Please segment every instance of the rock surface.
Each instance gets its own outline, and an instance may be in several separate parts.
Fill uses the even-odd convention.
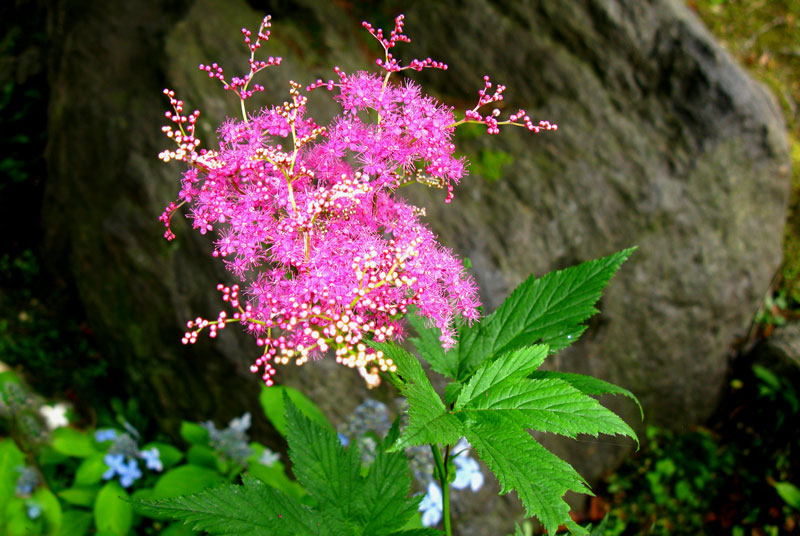
[[[552,367],[601,376],[640,395],[648,422],[677,429],[699,423],[713,411],[725,373],[729,349],[754,312],[778,264],[789,182],[787,146],[782,119],[771,97],[728,58],[684,4],[671,0],[470,1],[410,2],[405,8],[407,32],[413,40],[399,55],[444,60],[451,68],[416,76],[431,93],[460,109],[474,106],[484,73],[508,86],[506,108],[524,107],[535,117],[559,123],[558,132],[535,135],[507,129],[498,136],[462,137],[460,151],[479,157],[449,206],[439,190],[412,189],[408,197],[427,207],[429,220],[442,241],[470,259],[487,310],[493,310],[530,272],[541,274],[638,244],[639,249],[611,283],[588,332],[579,343],[553,360]],[[82,3],[65,1],[53,8],[52,34],[60,44],[51,61],[47,197],[43,215],[50,258],[76,280],[93,328],[113,363],[129,372],[126,389],[143,397],[151,414],[168,426],[183,418],[225,421],[253,406],[260,386],[246,368],[257,353],[251,340],[231,334],[187,349],[178,343],[186,319],[214,314],[219,308],[215,284],[227,277],[209,255],[209,244],[184,224],[175,228],[179,239],[167,245],[157,219],[164,205],[175,196],[180,167],[163,165],[154,157],[166,144],[159,132],[166,103],[159,91],[166,85],[176,90],[190,108],[203,110],[200,138],[211,141],[213,128],[226,113],[235,114],[238,104],[195,68],[201,62],[217,61],[231,69],[245,60],[237,29],[256,26],[262,15],[239,1],[169,1]],[[289,77],[302,83],[331,76],[334,63],[347,70],[368,67],[375,48],[359,23],[365,16],[386,28],[396,13],[394,2],[378,2],[371,13],[310,1],[275,5],[273,34],[265,53],[284,57],[284,64],[260,77],[267,90],[261,104],[284,101]],[[327,361],[279,372],[278,381],[300,386],[339,420],[366,396],[359,376]],[[591,443],[548,443],[560,453],[565,452],[591,482],[630,448],[603,441]],[[323,95],[312,110],[324,119],[334,111]],[[502,152],[510,155],[497,178],[490,161]],[[474,515],[496,507],[486,490],[486,501],[470,506]],[[621,402],[617,408],[634,423],[639,411]],[[497,526],[481,528],[497,535],[509,528],[501,517]]]

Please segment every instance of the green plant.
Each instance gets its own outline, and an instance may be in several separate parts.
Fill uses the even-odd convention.
[[[142,442],[137,430],[123,418],[116,419],[118,427],[82,430],[70,427],[65,418],[48,423],[41,398],[31,392],[13,372],[0,373],[0,424],[7,437],[0,439],[0,523],[0,534],[21,535],[79,536],[92,533],[125,536],[135,529],[140,533],[170,536],[189,535],[191,531],[179,524],[166,524],[161,520],[144,518],[134,512],[132,500],[159,499],[197,492],[216,485],[236,481],[244,474],[266,483],[298,499],[305,497],[305,491],[289,478],[278,456],[262,445],[248,440],[246,432],[250,424],[249,414],[233,420],[225,429],[217,429],[213,423],[182,423],[181,436],[188,446],[185,452],[166,442]],[[116,403],[118,407],[134,407],[130,404]],[[306,410],[312,406],[304,399]],[[293,391],[295,398],[304,398]]]

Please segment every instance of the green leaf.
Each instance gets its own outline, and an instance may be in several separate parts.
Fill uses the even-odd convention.
[[[192,525],[195,530],[204,530],[210,533],[235,536],[293,536],[309,534],[324,536],[431,536],[439,533],[430,529],[403,530],[410,518],[416,516],[420,497],[408,497],[411,481],[404,453],[385,453],[386,442],[378,448],[375,461],[363,475],[358,450],[355,446],[345,449],[340,443],[333,429],[309,420],[285,393],[287,436],[294,473],[309,493],[310,505],[306,505],[248,475],[243,476],[243,486],[227,485],[186,496],[155,500],[134,501],[142,513],[156,517],[183,520]],[[389,436],[398,437],[398,425],[396,421]]]
[[[171,445],[166,443],[156,442],[150,442],[143,446],[140,450],[148,450],[155,447],[159,452],[159,457],[165,470],[175,465],[180,462],[184,455],[183,455],[182,451]]]
[[[115,481],[110,481],[100,489],[94,507],[94,515],[95,525],[98,531],[106,531],[118,536],[126,536],[133,524],[133,507],[129,501],[127,492]]]
[[[192,445],[187,452],[187,462],[192,465],[208,468],[214,471],[221,471],[220,461],[215,451],[208,446],[198,445]]]
[[[389,536],[441,536],[442,532],[434,529],[428,528],[420,528],[416,529],[411,529],[394,532]]]
[[[79,506],[90,507],[94,504],[98,491],[97,487],[72,487],[60,491],[56,494],[67,503]]]
[[[569,506],[562,498],[566,491],[591,494],[584,480],[571,466],[548,451],[512,421],[496,414],[475,414],[464,435],[475,451],[496,476],[501,486],[501,494],[505,494],[512,490],[516,491],[526,510],[528,516],[536,516],[550,534],[555,534],[558,526],[569,518]]]
[[[775,482],[773,485],[779,495],[786,504],[797,510],[800,510],[800,489],[790,482]]]
[[[53,431],[51,435],[51,444],[54,450],[62,454],[73,457],[85,458],[98,452],[94,447],[92,439],[88,434],[68,427],[61,427]]]
[[[332,426],[317,405],[297,389],[287,386],[274,386],[270,387],[262,386],[259,399],[266,416],[277,430],[283,437],[287,437],[287,431],[285,415],[284,392],[297,408],[308,418],[314,422],[332,430]]]
[[[591,376],[572,373],[549,371],[536,371],[528,376],[533,379],[546,379],[551,378],[563,380],[582,392],[588,395],[595,395],[597,396],[606,394],[626,396],[637,404],[643,419],[643,409],[637,398],[628,390],[605,381]]]
[[[402,435],[392,448],[394,452],[410,446],[429,444],[455,444],[462,435],[461,423],[453,414],[449,413],[441,399],[434,389],[416,357],[394,343],[374,343],[370,345],[382,351],[393,360],[397,367],[397,374],[406,380],[402,393],[407,397],[409,405],[409,423]]]
[[[85,458],[77,468],[74,481],[74,486],[78,487],[89,486],[96,484],[100,482],[104,473],[109,469],[108,465],[104,462],[104,453],[97,453]]]
[[[93,514],[90,512],[74,509],[64,511],[61,526],[57,536],[83,536],[88,533],[89,528],[92,524],[93,518]]]
[[[360,472],[361,466],[358,450],[354,448],[345,449],[332,429],[313,425],[289,399],[289,395],[285,394],[286,419],[288,427],[287,432],[287,440],[290,448],[289,454],[293,464],[293,471],[299,483],[319,502],[321,507],[341,508],[347,517],[360,494],[361,482]]]
[[[183,439],[189,443],[195,445],[208,446],[209,434],[206,428],[198,424],[185,421],[182,421],[180,430],[180,434]]]
[[[412,325],[419,337],[409,339],[414,345],[421,358],[428,362],[432,369],[441,374],[450,377],[454,375],[457,362],[457,356],[456,352],[445,352],[439,339],[441,332],[437,327],[428,325],[429,320],[419,316],[415,307],[406,316],[406,320]]]
[[[279,462],[272,466],[267,466],[253,462],[248,467],[247,474],[258,479],[272,487],[286,493],[291,497],[298,500],[307,495],[302,486],[295,481],[291,480],[286,474],[282,464],[278,465]]]
[[[633,248],[619,252],[608,257],[587,262],[564,270],[552,272],[538,279],[532,276],[516,288],[497,310],[479,323],[462,329],[456,349],[458,357],[456,369],[447,376],[462,382],[481,363],[509,351],[539,342],[549,345],[551,354],[568,346],[578,338],[586,328],[583,322],[598,311],[594,307],[611,277],[632,252]]]
[[[44,520],[44,534],[49,535],[57,534],[60,530],[63,517],[61,505],[55,495],[47,488],[41,487],[32,493],[32,499],[38,503],[42,509],[42,516]]]
[[[479,396],[469,401],[460,412],[469,416],[478,413],[491,413],[502,416],[516,423],[521,427],[558,434],[573,438],[580,434],[588,434],[596,437],[600,433],[612,435],[626,435],[636,439],[636,433],[618,416],[604,407],[596,400],[581,392],[562,380],[550,379],[541,380],[511,379],[495,385],[483,392],[483,396]]]
[[[408,460],[402,452],[386,453],[381,449],[370,467],[359,503],[360,509],[360,519],[364,527],[363,534],[376,536],[392,533],[403,528],[407,520],[415,514],[423,496],[408,498],[411,482],[408,472]]]
[[[148,502],[137,502],[137,510],[148,515],[185,521],[198,531],[205,530],[213,534],[236,536],[295,536],[299,534],[326,534],[324,522],[312,509],[299,503],[282,492],[273,489],[257,479],[243,476],[243,486],[228,485],[208,490],[192,495]]]
[[[24,467],[25,463],[25,456],[12,439],[7,438],[0,441],[0,505],[4,505],[8,504],[11,498],[14,497],[16,483],[20,474],[17,470],[18,467]],[[2,528],[5,516],[5,508],[0,506],[0,526]]]
[[[225,482],[225,480],[220,474],[213,470],[207,468],[194,465],[183,465],[166,472],[159,478],[154,487],[155,497],[162,498],[178,496],[197,492],[207,488],[216,486]]]
[[[159,533],[159,536],[197,536],[197,534],[189,527],[183,524],[173,523]]]
[[[454,406],[455,410],[461,409],[468,403],[476,400],[486,395],[491,388],[503,382],[514,379],[523,378],[533,372],[542,364],[548,353],[548,347],[543,345],[526,347],[504,354],[494,361],[486,362],[478,368],[461,392]]]

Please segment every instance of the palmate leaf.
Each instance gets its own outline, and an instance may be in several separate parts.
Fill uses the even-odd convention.
[[[224,536],[294,536],[298,534],[319,534],[326,533],[321,517],[307,506],[301,504],[284,493],[270,487],[255,478],[243,477],[243,486],[230,485],[209,489],[196,494],[154,501],[138,501],[136,507],[139,512],[177,520],[182,520],[196,530],[205,530],[212,534]]]
[[[567,524],[574,533],[586,532],[570,520],[568,504],[562,500],[566,490],[590,493],[583,480],[569,465],[550,453],[535,441],[526,430],[530,429],[574,437],[579,434],[618,434],[636,438],[634,431],[621,419],[587,394],[564,380],[553,377],[530,379],[547,354],[547,347],[540,345],[510,351],[480,365],[463,387],[451,411],[463,424],[464,434],[484,461],[496,475],[504,491],[516,490],[528,514],[539,518],[552,534],[558,525]],[[606,386],[587,382],[587,390],[610,391]]]
[[[555,534],[557,527],[569,519],[569,505],[561,499],[567,491],[591,494],[585,482],[571,466],[548,451],[515,423],[499,415],[488,413],[473,415],[466,429],[465,436],[479,456],[495,474],[501,486],[501,495],[516,490],[529,516],[535,515],[550,534]]]
[[[492,362],[485,362],[473,375],[470,380],[462,389],[453,409],[458,410],[471,401],[478,400],[494,387],[505,383],[510,379],[524,378],[533,372],[542,364],[548,353],[548,347],[544,345],[526,347],[513,351]]]
[[[463,381],[485,360],[491,360],[502,353],[538,342],[549,345],[551,353],[567,347],[579,337],[587,327],[582,323],[598,311],[594,307],[611,277],[634,250],[627,249],[607,257],[583,263],[577,266],[553,272],[537,279],[532,276],[516,288],[497,310],[479,323],[462,329],[457,347],[450,352],[457,352],[457,363],[455,370],[447,369],[446,375],[458,381]]]
[[[457,365],[457,356],[456,352],[445,352],[439,337],[441,336],[441,332],[436,326],[429,326],[426,319],[417,315],[415,310],[411,310],[406,316],[407,321],[412,325],[419,337],[409,339],[415,347],[421,358],[428,362],[432,369],[445,376],[452,378],[455,373]]]
[[[402,394],[408,399],[409,424],[397,442],[392,446],[392,451],[398,451],[410,446],[429,444],[454,444],[463,436],[461,424],[457,417],[448,411],[441,399],[434,389],[416,357],[394,343],[382,343],[370,342],[371,346],[381,351],[393,360],[397,367],[397,373],[405,382],[401,388]]]
[[[573,438],[580,434],[588,434],[596,437],[600,434],[635,436],[635,432],[618,416],[604,407],[596,400],[584,394],[564,381],[556,379],[531,380],[527,379],[508,379],[497,384],[486,390],[483,394],[467,402],[458,401],[463,407],[460,412],[468,415],[488,412],[503,416],[524,428],[553,433]]]
[[[636,403],[643,419],[643,409],[637,398],[628,390],[605,381],[591,376],[581,374],[552,371],[535,371],[529,377],[533,379],[540,379],[553,378],[563,380],[582,392],[589,395],[602,395],[607,394],[624,396]]]
[[[407,461],[403,453],[386,453],[384,444],[379,446],[376,458],[365,476],[361,475],[360,457],[356,447],[344,448],[332,430],[306,418],[289,398],[285,396],[287,433],[294,473],[314,501],[315,507],[308,506],[254,478],[244,476],[244,486],[229,485],[186,496],[154,501],[136,501],[141,512],[186,521],[197,530],[206,530],[211,534],[245,536],[291,536],[312,534],[326,536],[431,536],[440,534],[435,530],[407,531],[401,530],[415,513],[422,497],[408,497],[411,483]],[[390,437],[397,438],[398,433],[396,425]]]

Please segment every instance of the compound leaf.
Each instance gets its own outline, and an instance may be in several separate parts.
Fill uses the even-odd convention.
[[[598,311],[594,306],[611,277],[632,252],[631,248],[600,259],[590,261],[563,270],[551,272],[537,279],[532,276],[516,288],[497,310],[479,323],[462,329],[457,347],[457,366],[452,377],[461,382],[480,364],[510,350],[540,342],[549,346],[551,354],[568,346],[580,336],[586,328],[583,322]]]

